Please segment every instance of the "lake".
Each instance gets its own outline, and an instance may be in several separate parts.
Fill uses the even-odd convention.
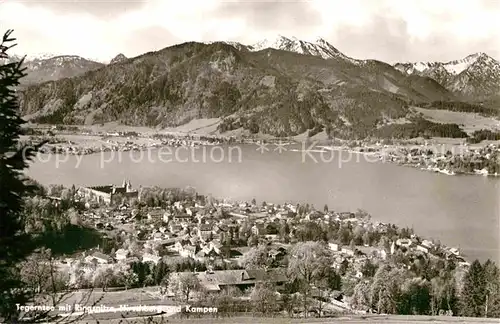
[[[40,155],[30,168],[29,175],[45,184],[82,185],[121,184],[124,178],[130,179],[134,187],[145,186],[180,187],[193,186],[199,193],[235,199],[264,201],[277,203],[292,202],[307,202],[322,210],[325,203],[333,211],[355,211],[359,208],[368,211],[375,220],[413,228],[417,234],[438,239],[444,244],[459,247],[467,257],[500,261],[499,179],[477,176],[448,176],[382,162],[374,162],[372,157],[340,151],[303,153],[300,146],[287,146],[285,151],[279,152],[278,147],[270,145],[260,152],[254,144],[235,147],[210,147],[167,149],[138,152],[110,152],[84,156]]]

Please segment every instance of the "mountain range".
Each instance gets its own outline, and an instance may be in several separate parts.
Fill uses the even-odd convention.
[[[21,81],[21,85],[25,86],[72,77],[83,74],[86,72],[100,68],[105,66],[105,64],[87,59],[74,55],[67,55],[53,56],[49,54],[44,54],[31,57],[25,57],[23,66],[26,70],[27,75]],[[22,58],[21,56],[14,55],[2,61],[0,58],[0,63],[20,62]]]
[[[395,68],[410,75],[417,75],[429,77],[434,79],[446,88],[466,100],[472,99],[481,100],[489,98],[500,94],[500,63],[484,53],[477,53],[468,56],[463,59],[449,62],[437,62],[400,63],[396,64]]]
[[[168,127],[180,125],[196,118],[225,118],[224,125],[219,131],[241,128],[250,131],[282,136],[299,134],[308,130],[334,129],[339,136],[368,136],[381,127],[409,114],[411,105],[464,101],[470,102],[485,101],[498,95],[500,63],[483,53],[471,55],[462,60],[445,63],[400,63],[393,65],[374,60],[352,59],[321,38],[311,42],[281,36],[271,42],[267,40],[251,45],[229,42],[198,43],[188,42],[130,58],[120,54],[107,65],[74,56],[63,56],[26,62],[28,76],[20,98],[22,112],[31,120],[48,123],[87,124],[117,121],[127,124]]]

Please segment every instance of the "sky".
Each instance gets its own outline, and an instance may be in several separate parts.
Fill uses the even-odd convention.
[[[500,0],[345,0],[271,1],[163,0],[0,0],[0,31],[12,28],[19,44],[13,52],[31,55],[42,53],[77,55],[106,62],[120,53],[131,57],[187,41],[199,41],[204,42],[222,40],[253,44],[264,39],[273,40],[279,35],[307,40],[312,40],[322,37],[346,55],[361,59],[378,59],[389,63],[421,61],[448,61],[458,59],[477,52],[484,52],[498,60],[500,59]]]

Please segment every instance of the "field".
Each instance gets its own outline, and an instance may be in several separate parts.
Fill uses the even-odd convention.
[[[466,132],[470,134],[476,130],[485,129],[496,130],[500,130],[500,120],[490,117],[485,117],[475,113],[459,112],[450,111],[446,110],[438,110],[421,108],[415,107],[415,111],[423,114],[424,118],[437,123],[451,123],[458,124]]]
[[[224,313],[214,314],[196,314],[188,318],[181,318],[177,315],[167,317],[155,316],[155,322],[149,322],[148,318],[153,313],[140,313],[132,312],[128,313],[116,312],[114,313],[92,314],[80,319],[75,323],[96,323],[96,319],[101,324],[138,324],[143,323],[214,324],[260,323],[264,324],[281,323],[299,324],[304,323],[381,323],[420,323],[424,324],[429,323],[500,323],[499,319],[471,318],[436,316],[410,316],[388,315],[349,315],[333,318],[311,318],[305,319],[282,317],[278,316],[274,318],[245,316],[226,317]],[[91,306],[95,301],[97,306],[117,307],[121,305],[176,305],[177,303],[167,299],[160,299],[158,292],[158,287],[131,289],[127,291],[110,291],[104,292],[97,290],[93,290],[85,306]],[[85,304],[81,300],[82,296],[88,297],[89,292],[81,291],[71,295],[62,303],[67,304],[80,303]]]
[[[162,132],[175,133],[183,134],[190,133],[195,133],[201,135],[211,135],[216,133],[217,128],[220,123],[220,118],[212,118],[210,119],[195,119],[183,125],[173,128],[167,128],[162,130]]]
[[[123,304],[128,304],[132,302],[147,301],[156,300],[156,304],[160,304],[159,287],[149,287],[145,288],[140,288],[118,291],[106,291],[104,292],[100,289],[96,289],[92,291],[85,291],[85,290],[68,293],[63,303],[68,304],[77,303],[82,303],[83,298],[89,302],[85,303],[89,306],[98,301],[97,305],[113,306]]]

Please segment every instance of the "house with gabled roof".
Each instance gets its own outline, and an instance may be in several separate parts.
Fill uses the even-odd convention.
[[[118,249],[115,253],[115,259],[118,261],[122,261],[126,260],[129,255],[130,252],[128,250],[124,249]]]
[[[215,251],[214,249],[208,248],[204,248],[197,252],[195,256],[195,260],[202,262],[209,260],[213,260],[220,257],[220,254]]]
[[[268,251],[268,257],[274,260],[279,260],[283,258],[286,254],[286,250],[284,248],[280,247],[281,248],[272,248],[272,249]]]
[[[89,263],[93,261],[94,260],[98,262],[96,263],[103,264],[108,264],[113,263],[113,261],[111,257],[107,255],[100,252],[94,252],[93,254],[86,257],[85,260],[85,261]]]
[[[254,286],[258,283],[272,283],[280,287],[289,280],[286,274],[286,269],[278,268],[272,268],[267,270],[228,270],[216,271],[196,272],[195,274],[203,288],[209,292],[217,292],[231,287],[235,287],[243,290]],[[193,274],[191,272],[181,272],[177,273],[172,273],[172,276],[180,276]]]
[[[184,245],[179,251],[179,255],[183,257],[190,258],[195,258],[196,254],[201,250],[201,247],[198,245]]]
[[[164,212],[165,214],[164,210],[160,209],[149,209],[147,215],[147,219],[149,220],[158,219],[158,220],[163,218]]]
[[[209,243],[209,247],[215,251],[219,254],[221,253],[222,244],[221,243],[219,240],[213,240]]]
[[[169,227],[170,232],[174,234],[177,234],[183,230],[183,227],[181,225],[177,224],[170,224]]]
[[[142,258],[142,262],[147,263],[147,262],[151,262],[155,264],[155,265],[159,263],[161,259],[161,257],[160,256],[148,253],[145,253]]]
[[[265,225],[260,223],[256,223],[256,224],[252,226],[251,230],[252,234],[257,235],[264,235],[266,234],[266,230]]]
[[[172,216],[173,221],[177,223],[191,223],[193,219],[193,216],[183,213],[179,213],[181,214],[176,214]]]
[[[164,235],[160,232],[156,232],[151,236],[153,236],[153,240],[157,241],[161,241],[164,237]]]
[[[200,224],[197,229],[197,232],[200,239],[205,241],[209,239],[213,234],[213,226],[210,224]]]

